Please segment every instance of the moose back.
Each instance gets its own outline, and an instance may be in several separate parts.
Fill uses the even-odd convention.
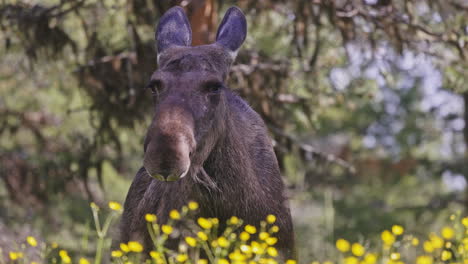
[[[153,92],[155,100],[155,115],[145,137],[143,166],[138,172],[129,190],[124,207],[124,212],[121,224],[121,241],[136,240],[142,242],[146,250],[152,246],[145,222],[145,214],[150,213],[157,215],[159,225],[167,222],[171,209],[179,209],[190,201],[196,201],[200,205],[198,217],[217,217],[222,224],[233,215],[243,219],[245,224],[258,225],[268,214],[276,215],[279,228],[277,247],[285,257],[293,256],[294,240],[292,222],[277,161],[264,123],[259,115],[242,99],[227,88],[225,82],[238,50],[244,41],[247,33],[246,19],[238,8],[232,6],[226,13],[219,27],[214,44],[191,47],[191,28],[183,9],[179,7],[173,7],[162,16],[156,30],[156,37],[159,69],[153,73],[148,86]]]

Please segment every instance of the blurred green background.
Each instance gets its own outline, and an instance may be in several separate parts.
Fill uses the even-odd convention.
[[[251,1],[191,0],[177,1],[142,0],[22,0],[1,0],[0,5],[0,232],[0,247],[8,248],[12,240],[24,240],[25,234],[33,234],[49,241],[55,241],[72,251],[80,248],[91,228],[90,200],[102,205],[111,200],[123,202],[131,180],[142,163],[144,134],[153,113],[151,94],[142,89],[157,66],[154,44],[154,29],[159,17],[172,5],[182,5],[186,10],[194,31],[194,45],[213,42],[219,22],[228,6],[238,5],[248,18],[248,36],[231,71],[228,86],[242,95],[267,123],[288,189],[301,259],[325,260],[331,256],[335,240],[341,237],[366,244],[379,240],[380,232],[394,224],[400,224],[420,235],[440,226],[455,211],[465,212],[468,205],[467,187],[468,101],[468,3],[463,0],[333,0]]]

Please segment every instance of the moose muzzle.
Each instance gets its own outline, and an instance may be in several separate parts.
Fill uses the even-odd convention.
[[[176,181],[186,176],[189,171],[191,163],[190,158],[192,152],[195,148],[194,129],[194,124],[192,116],[181,108],[173,107],[165,111],[161,111],[155,118],[147,136],[149,139],[144,156],[143,165],[149,175],[161,181]]]

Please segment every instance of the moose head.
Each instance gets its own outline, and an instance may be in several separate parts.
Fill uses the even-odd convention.
[[[161,181],[175,181],[189,174],[198,174],[193,170],[199,170],[220,138],[224,135],[226,116],[228,112],[225,80],[238,51],[245,39],[247,30],[245,17],[237,7],[231,7],[226,13],[219,27],[215,42],[209,45],[191,46],[192,33],[189,22],[182,8],[174,6],[161,17],[156,30],[156,38],[159,69],[152,74],[148,87],[152,90],[155,103],[155,114],[146,136],[144,146],[144,158],[143,165],[148,174]]]

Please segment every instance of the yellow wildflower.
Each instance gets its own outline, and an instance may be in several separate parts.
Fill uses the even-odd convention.
[[[400,225],[393,225],[392,228],[392,232],[393,234],[399,236],[397,235],[402,235],[404,231],[404,228]]]
[[[123,243],[120,243],[120,249],[124,252],[129,252],[130,250],[127,244]]]
[[[189,246],[194,247],[196,246],[197,242],[197,240],[195,238],[188,236],[186,238],[185,236],[185,241]]]
[[[241,232],[240,236],[239,237],[242,241],[246,241],[250,239],[250,234],[246,232]]]
[[[226,259],[219,259],[217,263],[218,264],[229,264],[229,261]]]
[[[279,262],[273,258],[260,258],[258,263],[261,264],[279,264]],[[248,264],[250,264],[254,261],[252,261]],[[234,263],[237,264],[239,263]]]
[[[154,214],[146,214],[145,216],[145,220],[148,222],[156,222],[157,220],[157,216]]]
[[[432,241],[426,241],[423,243],[423,247],[424,251],[426,251],[428,253],[432,253],[434,250],[434,248],[431,242]]]
[[[98,211],[99,209],[99,208],[96,203],[92,202],[91,201],[90,206],[93,210]]]
[[[411,243],[413,246],[418,246],[419,244],[419,239],[417,238],[412,238]]]
[[[9,256],[11,260],[16,260],[22,258],[23,254],[20,252],[9,252]]]
[[[458,253],[462,255],[465,251],[465,250],[464,246],[460,244],[458,247]]]
[[[453,238],[455,232],[453,228],[447,226],[442,228],[441,234],[444,239],[449,240]]]
[[[347,264],[358,264],[359,262],[357,258],[353,256],[348,256],[350,257],[346,257],[344,260],[344,263]]]
[[[233,216],[229,219],[229,223],[233,225],[237,225],[239,222],[239,218],[235,216]]]
[[[26,239],[27,243],[33,247],[36,247],[37,246],[37,242],[35,238],[31,236],[28,236]]]
[[[139,242],[135,241],[131,241],[129,242],[128,243],[128,247],[130,251],[139,253],[143,251],[143,247]]]
[[[52,242],[51,245],[52,248],[54,249],[58,247],[58,243],[54,242]]]
[[[251,225],[246,225],[245,228],[244,228],[247,233],[254,234],[257,232],[256,227]]]
[[[248,245],[243,244],[243,245],[240,246],[240,250],[244,253],[246,254],[250,254],[252,251],[251,247]]]
[[[261,244],[255,241],[254,240],[251,244],[252,252],[259,255],[263,254],[264,250],[264,249]]]
[[[381,238],[385,245],[389,246],[393,244],[395,241],[395,237],[390,231],[386,230],[384,230],[381,234]]]
[[[206,259],[199,259],[197,262],[197,264],[208,264],[208,260]]]
[[[150,254],[151,258],[155,259],[159,259],[161,256],[161,254],[159,252],[155,251],[151,251]]]
[[[356,256],[359,257],[364,255],[365,253],[365,249],[361,244],[357,243],[353,243],[353,244],[351,248],[352,253]]]
[[[211,221],[205,218],[201,217],[197,219],[197,221],[200,226],[201,227],[205,229],[211,229],[213,225]]]
[[[395,261],[399,260],[401,256],[400,253],[394,252],[390,254],[390,259],[394,261]]]
[[[229,259],[231,259],[233,261],[242,261],[246,260],[246,256],[243,254],[237,249],[235,251],[229,254]]]
[[[219,246],[226,248],[228,247],[230,243],[226,238],[227,237],[222,236],[218,238],[217,242]]]
[[[67,264],[71,263],[71,259],[68,254],[67,251],[63,250],[61,250],[59,251],[59,255],[61,258],[63,263]]]
[[[446,261],[452,259],[452,254],[451,252],[447,250],[443,250],[441,255],[441,259],[442,261]]]
[[[79,264],[90,264],[90,263],[87,259],[82,257],[82,258],[79,259]]]
[[[199,208],[199,204],[196,202],[192,201],[188,203],[188,208],[191,210],[197,210]]]
[[[218,225],[219,223],[219,219],[217,218],[210,218],[210,222],[211,221],[213,225]]]
[[[162,224],[161,229],[164,234],[170,235],[173,231],[173,227],[168,225],[163,225]]]
[[[276,248],[272,247],[268,247],[267,250],[267,254],[273,257],[274,257],[278,256],[278,252]]]
[[[368,253],[364,258],[364,263],[367,264],[375,264],[377,260],[377,256],[376,255],[372,253]]]
[[[278,240],[276,237],[269,237],[265,239],[265,242],[269,245],[271,246],[276,244]]]
[[[290,259],[286,261],[285,264],[297,264],[297,261],[295,260]]]
[[[266,240],[269,236],[270,235],[266,232],[260,232],[259,235],[259,239],[262,240]]]
[[[186,254],[179,254],[176,256],[176,260],[181,263],[182,263],[188,260],[188,255]]]
[[[176,210],[171,210],[169,214],[170,218],[175,220],[179,220],[181,218],[180,213]]]
[[[468,217],[464,217],[461,222],[462,222],[462,224],[466,227],[468,227]]]
[[[463,239],[463,244],[460,244],[460,245],[462,252],[467,252],[468,254],[468,238],[464,238],[466,239]]]
[[[114,257],[118,258],[123,256],[123,252],[119,250],[115,250],[111,252],[111,256]]]
[[[339,251],[344,252],[346,252],[350,250],[350,244],[347,240],[343,239],[338,239],[336,242],[336,247]]]
[[[270,232],[273,233],[277,233],[279,231],[279,227],[276,225],[275,225],[271,227]]]
[[[217,240],[213,240],[212,242],[211,240],[211,245],[213,248],[217,248],[218,246],[218,241]]]
[[[109,207],[109,208],[115,211],[121,211],[122,207],[120,203],[111,201],[111,203],[110,201],[108,205]]]
[[[208,239],[207,233],[206,235],[205,233],[200,231],[200,232],[197,233],[198,238],[199,238],[204,241],[207,241]]]
[[[438,249],[442,248],[444,244],[444,240],[440,237],[435,234],[431,233],[429,237],[433,247],[437,249]]]
[[[430,256],[422,255],[424,256],[418,256],[416,260],[416,264],[432,264],[433,262],[433,258]]]
[[[269,214],[266,218],[267,222],[270,224],[272,224],[276,222],[276,216],[271,214]]]

